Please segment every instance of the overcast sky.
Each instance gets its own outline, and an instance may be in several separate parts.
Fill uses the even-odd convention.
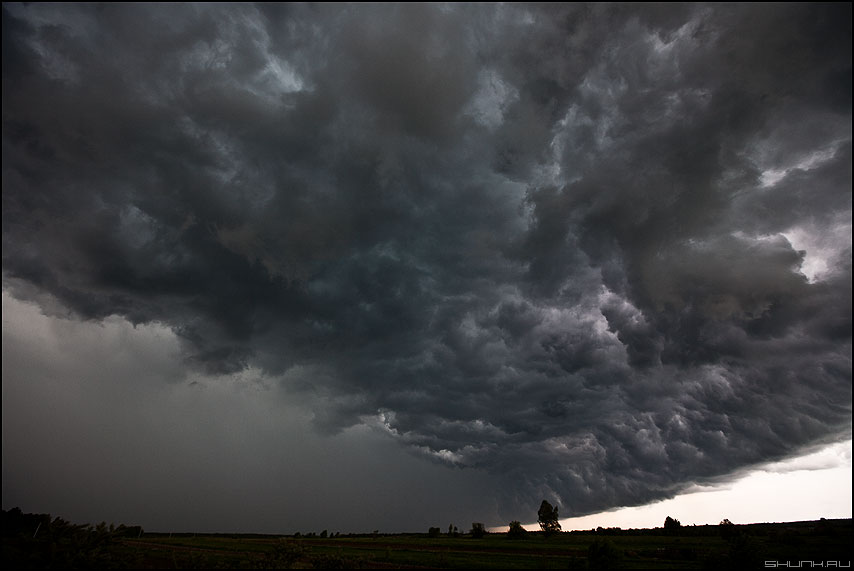
[[[115,521],[158,529],[201,531],[423,530],[432,525],[533,521],[542,498],[557,504],[564,518],[648,504],[762,473],[847,471],[847,492],[837,490],[850,518],[852,219],[851,144],[851,3],[824,5],[247,5],[3,4],[2,30],[3,507],[52,513],[78,521]]]

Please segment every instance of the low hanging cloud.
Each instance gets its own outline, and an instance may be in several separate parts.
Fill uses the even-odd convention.
[[[182,339],[187,369],[221,376],[256,367],[311,404],[316,429],[331,433],[359,425],[372,426],[436,461],[501,475],[510,486],[501,505],[531,504],[545,496],[559,502],[566,517],[659,499],[762,462],[779,460],[819,443],[851,437],[851,5],[645,6],[622,5],[162,6],[3,5],[3,289],[70,319],[101,320],[111,316],[168,326]]]

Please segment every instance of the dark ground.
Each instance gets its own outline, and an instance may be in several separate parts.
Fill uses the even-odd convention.
[[[530,532],[515,540],[504,534],[488,534],[483,537],[413,534],[339,535],[322,538],[313,533],[298,537],[243,534],[189,534],[145,533],[140,527],[76,525],[45,514],[24,514],[19,510],[3,511],[2,563],[25,568],[125,568],[150,569],[199,568],[293,568],[434,569],[438,568],[585,569],[712,569],[790,567],[819,567],[850,567],[854,527],[851,519],[786,523],[621,530],[616,528],[559,533],[549,536]]]

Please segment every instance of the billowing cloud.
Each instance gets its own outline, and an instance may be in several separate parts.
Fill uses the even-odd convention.
[[[69,319],[101,321],[117,315],[133,323],[165,325],[181,339],[186,370],[221,376],[259,370],[310,405],[316,429],[330,433],[364,426],[388,433],[419,455],[503,478],[506,509],[553,497],[567,516],[667,497],[695,483],[712,481],[757,463],[781,459],[813,445],[851,436],[851,5],[647,6],[616,5],[160,6],[6,5],[3,12],[3,289]]]

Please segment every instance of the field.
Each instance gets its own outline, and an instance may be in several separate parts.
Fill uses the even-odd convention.
[[[736,526],[723,530],[716,526],[684,527],[675,534],[660,530],[604,530],[544,535],[532,532],[513,540],[505,534],[490,534],[478,539],[466,535],[430,537],[426,534],[404,534],[338,535],[326,538],[249,535],[130,533],[135,527],[111,531],[103,527],[70,526],[80,537],[69,542],[74,533],[55,533],[29,538],[26,533],[13,536],[4,528],[3,560],[26,568],[81,567],[166,569],[173,568],[245,568],[480,569],[699,569],[762,568],[804,561],[802,566],[813,567],[809,562],[822,562],[824,566],[849,566],[851,558],[852,520],[824,520],[817,522]],[[91,537],[78,534],[88,531]]]

